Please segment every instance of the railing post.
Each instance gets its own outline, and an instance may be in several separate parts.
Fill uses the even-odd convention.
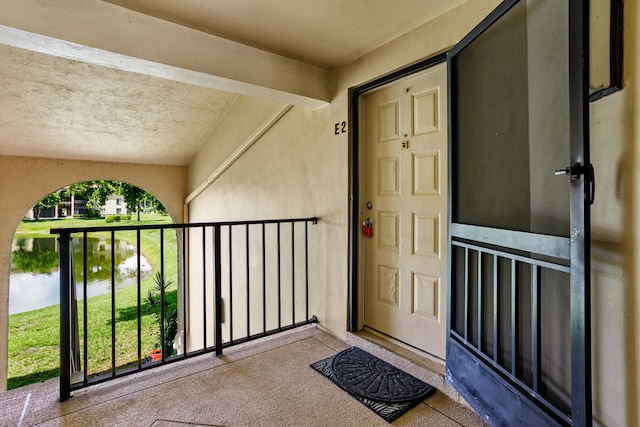
[[[70,233],[61,232],[59,240],[60,246],[60,345],[60,402],[70,399],[71,379],[71,359],[70,350],[71,343],[70,312],[70,303],[71,295],[70,291],[71,277],[70,252]]]
[[[221,291],[222,293],[221,260],[221,229],[220,225],[215,225],[213,229],[214,235],[214,269],[215,317],[215,352],[218,356],[222,354],[222,298]]]

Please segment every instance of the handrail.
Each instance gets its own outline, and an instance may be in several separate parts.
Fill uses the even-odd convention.
[[[309,217],[307,218],[279,219],[257,220],[237,221],[202,222],[200,223],[177,223],[149,225],[133,225],[111,226],[83,227],[55,228],[50,229],[50,234],[68,234],[79,233],[87,231],[93,232],[116,231],[148,230],[155,229],[194,228],[221,226],[246,225],[271,224],[280,223],[309,222],[316,225],[319,217]]]
[[[176,224],[138,225],[60,228],[51,229],[50,233],[60,235],[60,401],[68,400],[73,390],[209,352],[220,355],[225,348],[318,321],[316,317],[309,315],[309,294],[308,223],[317,224],[318,217]],[[88,331],[87,318],[93,315],[87,302],[88,251],[86,242],[90,236],[109,231],[111,259],[110,313],[111,319],[111,369],[89,372],[88,344],[93,338]],[[116,351],[120,343],[116,334],[116,323],[120,320],[116,314],[115,245],[116,232],[135,231],[137,274],[136,297],[125,301],[128,312],[137,315],[137,360],[127,360]],[[160,361],[150,362],[143,347],[141,268],[141,233],[155,231],[153,242],[158,242],[160,255],[159,275],[160,309],[157,315],[161,349],[171,348],[173,326],[181,340],[179,355],[162,353]],[[170,277],[165,276],[166,255],[174,249],[166,241],[174,236],[167,230],[175,230],[176,270]],[[80,271],[83,278],[77,289],[84,299],[83,304],[76,304],[74,271]],[[83,259],[74,270],[74,239],[83,239],[75,251]],[[175,291],[175,308],[168,311],[167,295]],[[175,278],[177,287],[168,293],[164,286]],[[84,323],[79,324],[79,313]],[[235,256],[243,251],[245,256]]]

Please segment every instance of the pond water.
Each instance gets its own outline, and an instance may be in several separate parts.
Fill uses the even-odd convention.
[[[9,296],[9,315],[59,304],[59,262],[56,237],[14,238],[12,249]],[[87,241],[87,298],[108,293],[111,289],[111,245],[109,240],[90,237]],[[137,254],[135,246],[121,240],[115,240],[115,287],[118,289],[137,284]],[[77,297],[83,300],[82,247],[82,239],[73,238]],[[140,269],[143,276],[150,274],[152,267],[142,255]]]

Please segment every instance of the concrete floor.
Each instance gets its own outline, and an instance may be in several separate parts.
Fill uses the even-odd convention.
[[[483,421],[464,404],[457,395],[444,381],[441,374],[425,368],[425,364],[403,356],[402,351],[392,352],[368,337],[350,335],[347,344],[314,326],[309,326],[262,340],[227,349],[223,356],[206,355],[162,367],[74,392],[71,399],[63,403],[58,402],[58,379],[51,380],[0,394],[0,426],[137,426],[170,427],[203,426],[385,426],[386,422],[310,367],[311,363],[330,356],[352,345],[356,345],[438,388],[436,393],[392,423],[398,426],[420,425],[439,426],[484,426]]]

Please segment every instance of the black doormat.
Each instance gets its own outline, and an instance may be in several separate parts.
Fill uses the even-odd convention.
[[[436,389],[432,386],[412,376],[357,347],[351,347],[331,357],[321,360],[310,365],[315,370],[330,379],[338,386],[390,423],[434,393]]]

